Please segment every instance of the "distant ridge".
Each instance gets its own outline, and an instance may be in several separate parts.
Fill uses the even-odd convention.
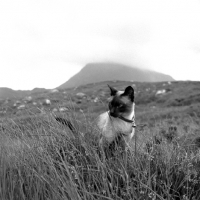
[[[34,93],[47,91],[47,89],[41,88],[35,88],[32,90],[13,90],[9,88],[4,87],[0,87],[0,99],[13,98],[19,98],[24,97],[28,95],[30,95]]]
[[[91,83],[106,81],[113,80],[129,81],[148,82],[155,82],[170,81],[174,81],[174,80],[171,76],[163,74],[158,72],[147,70],[145,70],[120,64],[114,63],[89,63],[78,73],[72,77],[66,82],[58,87],[62,89],[67,88],[74,87]]]

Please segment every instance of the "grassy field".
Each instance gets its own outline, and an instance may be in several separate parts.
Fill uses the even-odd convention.
[[[105,153],[102,148],[98,143],[99,139],[99,131],[96,127],[95,123],[95,119],[99,113],[104,111],[106,105],[106,94],[104,98],[105,100],[96,104],[92,107],[87,106],[82,102],[88,99],[83,99],[79,105],[83,108],[80,112],[77,108],[62,112],[52,113],[48,108],[42,113],[30,113],[26,110],[26,115],[4,117],[0,119],[0,199],[5,200],[33,200],[31,199],[40,200],[77,200],[91,200],[95,199],[102,200],[151,200],[200,200],[200,121],[199,104],[196,100],[197,95],[192,98],[192,93],[187,96],[191,103],[183,99],[181,105],[169,106],[170,102],[181,102],[174,100],[182,98],[180,93],[179,97],[169,96],[156,97],[152,101],[153,95],[149,93],[146,97],[137,95],[139,99],[143,99],[144,104],[138,102],[136,109],[136,122],[138,126],[136,130],[136,134],[132,141],[127,152],[122,151],[119,147],[112,157],[106,158]],[[55,120],[55,114],[71,121],[75,128],[74,133],[66,126],[65,126]],[[88,92],[92,91],[87,88]]]
[[[70,119],[76,129],[75,133],[55,120],[51,113],[41,116],[34,116],[11,119],[5,119],[1,125],[0,146],[0,199],[4,200],[11,199],[69,199],[74,200],[79,199],[83,199],[87,200],[92,199],[123,199],[127,200],[134,199],[167,199],[171,200],[176,199],[199,199],[200,195],[200,156],[199,152],[200,142],[200,129],[199,125],[194,118],[189,118],[184,121],[179,121],[172,118],[163,118],[147,121],[147,127],[138,126],[135,137],[127,153],[122,152],[121,149],[117,149],[114,156],[106,159],[101,147],[98,144],[99,133],[94,124],[82,116],[85,120],[80,122],[75,114],[71,113],[62,117]]]

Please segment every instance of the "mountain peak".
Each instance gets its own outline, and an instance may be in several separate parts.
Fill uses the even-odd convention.
[[[86,84],[105,81],[114,80],[128,81],[149,82],[155,82],[170,81],[174,81],[174,80],[171,76],[167,75],[157,72],[144,69],[140,69],[138,68],[116,63],[89,63],[83,67],[81,71],[72,77],[66,82],[58,87],[62,89],[66,88],[75,87]]]

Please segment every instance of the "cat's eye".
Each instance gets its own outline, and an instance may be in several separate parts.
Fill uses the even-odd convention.
[[[121,108],[125,105],[121,104],[117,107]]]

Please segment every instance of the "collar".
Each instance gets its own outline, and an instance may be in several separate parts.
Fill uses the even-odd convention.
[[[123,116],[120,116],[116,117],[128,123],[132,123],[132,127],[134,127],[135,129],[136,125],[134,115],[132,119],[132,120],[124,118]],[[108,110],[108,115],[111,116],[109,112]]]

